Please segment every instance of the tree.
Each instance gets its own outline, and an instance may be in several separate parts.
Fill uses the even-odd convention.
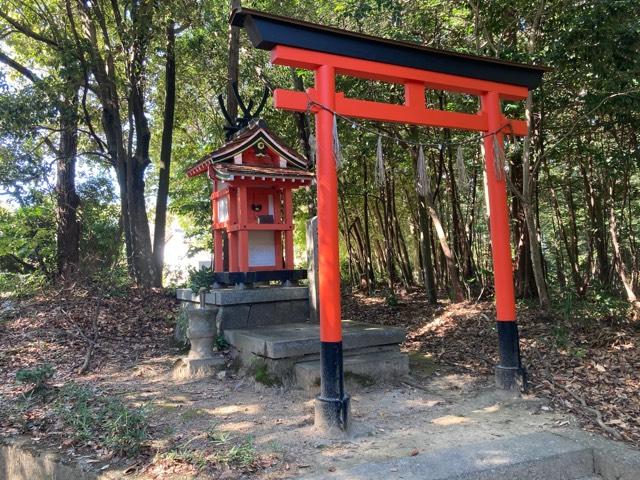
[[[32,15],[23,14],[23,18],[14,18],[11,6],[19,12],[23,10],[6,1],[0,8],[0,16],[13,32],[6,41],[18,51],[29,49],[33,52],[44,49],[47,53],[37,55],[51,72],[48,79],[42,79],[29,68],[7,54],[0,52],[0,61],[31,82],[48,96],[51,104],[58,111],[58,147],[54,145],[47,132],[42,138],[56,158],[56,197],[57,237],[56,269],[57,275],[65,277],[74,274],[78,267],[79,256],[80,224],[77,217],[79,199],[75,189],[75,169],[77,156],[78,134],[78,92],[83,81],[77,58],[68,53],[68,31],[65,25],[55,21],[52,11],[45,7],[37,4],[31,5],[27,12],[37,12],[41,9],[45,10],[51,20],[46,26],[46,31],[37,31],[29,26],[38,20]]]

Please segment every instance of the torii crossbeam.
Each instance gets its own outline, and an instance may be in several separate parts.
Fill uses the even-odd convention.
[[[503,389],[515,389],[524,376],[520,355],[515,303],[507,194],[505,175],[495,168],[494,136],[500,149],[505,135],[525,136],[528,128],[525,120],[507,118],[502,114],[501,100],[519,101],[526,98],[530,90],[538,87],[547,68],[519,64],[423,47],[416,44],[387,40],[242,8],[232,12],[231,24],[245,28],[254,47],[271,51],[271,63],[311,70],[315,73],[315,85],[304,93],[279,89],[274,92],[275,108],[302,112],[311,109],[316,119],[317,165],[316,169],[318,218],[321,367],[321,391],[316,400],[316,425],[327,428],[348,429],[349,396],[345,394],[342,370],[342,328],[341,324],[337,176],[333,147],[333,115],[426,126],[461,129],[483,133],[490,214],[490,228],[495,288],[496,314],[500,360],[496,368],[496,383]],[[349,76],[404,85],[404,104],[393,104],[350,98],[336,91],[336,75]],[[479,96],[482,108],[475,114],[430,109],[426,107],[425,89],[433,89]]]

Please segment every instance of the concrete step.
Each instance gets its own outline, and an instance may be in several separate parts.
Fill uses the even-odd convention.
[[[513,480],[574,480],[594,478],[594,456],[592,448],[548,432],[542,432],[474,444],[460,445],[450,448],[419,454],[413,457],[408,457],[377,463],[367,463],[343,470],[337,470],[331,474],[331,479],[352,480],[496,480],[504,479]],[[302,477],[312,479],[325,479],[329,476],[324,474],[319,476]]]
[[[227,341],[234,347],[245,354],[249,353],[272,359],[278,359],[307,356],[320,353],[320,342],[319,325],[312,323],[292,323],[284,325],[276,325],[246,329],[225,330],[224,334]],[[345,353],[350,350],[389,345],[396,345],[402,343],[405,338],[405,332],[401,328],[382,326],[346,320],[342,322],[343,328],[343,349]]]
[[[357,383],[373,383],[400,377],[409,373],[409,361],[407,355],[395,350],[356,354],[345,356],[343,362],[346,381],[352,380]],[[294,368],[296,384],[304,389],[309,390],[318,388],[320,384],[320,360],[297,362]]]

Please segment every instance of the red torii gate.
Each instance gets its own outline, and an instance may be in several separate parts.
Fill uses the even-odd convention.
[[[345,394],[342,371],[342,330],[341,326],[337,176],[333,147],[333,114],[371,120],[476,131],[484,133],[485,168],[487,178],[500,362],[496,367],[496,383],[504,389],[516,389],[524,374],[520,356],[514,292],[507,192],[505,175],[495,169],[494,136],[502,149],[504,133],[524,137],[528,128],[526,121],[506,118],[502,113],[501,100],[521,101],[541,83],[545,68],[427,48],[412,43],[387,40],[242,8],[232,12],[231,24],[245,28],[254,47],[271,51],[271,63],[311,70],[315,72],[315,85],[304,93],[279,89],[274,92],[275,108],[303,112],[311,109],[316,116],[319,274],[321,360],[321,391],[316,400],[316,425],[346,429],[348,425],[349,396]],[[392,104],[349,98],[335,88],[337,74],[404,85],[405,95],[404,104]],[[427,109],[424,89],[434,89],[475,95],[481,98],[481,110],[474,114]]]

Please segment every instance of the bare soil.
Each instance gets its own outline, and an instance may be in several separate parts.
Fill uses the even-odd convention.
[[[533,309],[521,309],[520,325],[524,358],[529,368],[532,394],[517,400],[494,390],[491,371],[496,360],[495,329],[491,304],[484,302],[430,307],[418,293],[403,294],[398,306],[388,306],[382,297],[346,296],[343,307],[345,318],[407,327],[409,337],[403,347],[411,356],[411,376],[386,385],[351,385],[353,432],[346,438],[323,438],[313,429],[313,401],[308,393],[291,388],[263,386],[249,375],[229,368],[219,377],[179,382],[170,377],[170,368],[182,352],[171,338],[177,305],[169,293],[133,289],[117,296],[102,296],[77,288],[45,294],[19,303],[13,313],[0,320],[0,436],[29,436],[36,445],[53,448],[69,459],[77,460],[111,476],[143,479],[234,478],[281,479],[333,471],[364,462],[413,455],[425,450],[541,430],[561,430],[578,426],[638,445],[640,437],[638,325],[608,318],[594,324],[566,325],[570,333],[569,341],[558,341],[557,319],[539,317]],[[48,362],[57,370],[51,382],[50,396],[55,396],[55,390],[70,381],[90,384],[103,394],[122,398],[131,405],[149,407],[149,438],[140,454],[133,458],[118,456],[95,443],[70,441],[70,434],[53,413],[50,400],[26,401],[26,387],[14,382],[17,369]],[[89,366],[84,374],[79,373],[89,355]]]

